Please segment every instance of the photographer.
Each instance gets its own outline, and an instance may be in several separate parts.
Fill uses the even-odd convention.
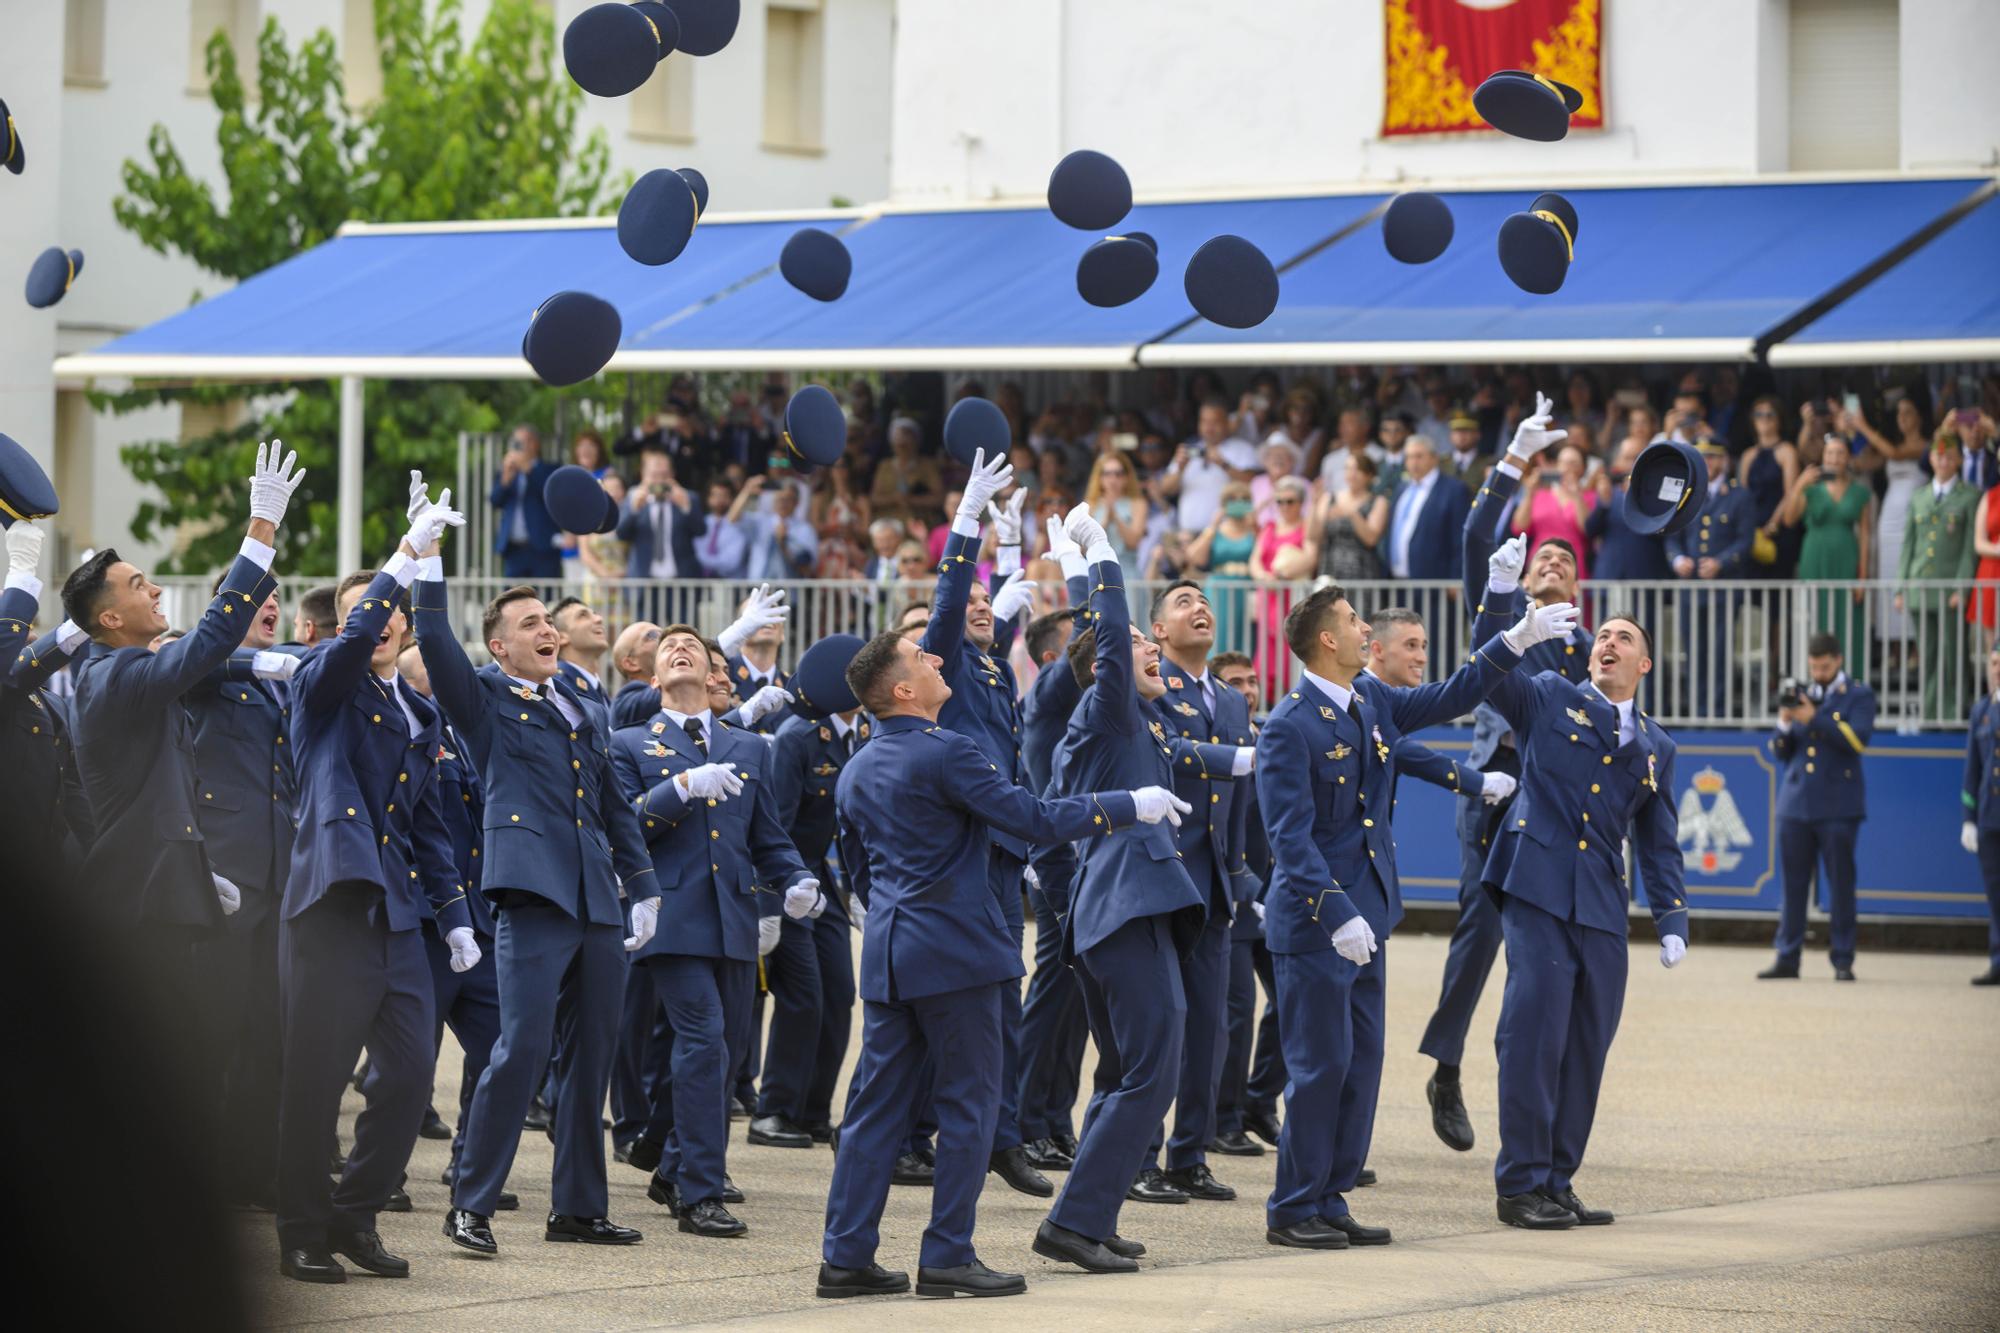
[[[1862,757],[1871,736],[1876,713],[1875,691],[1845,674],[1840,640],[1823,632],[1808,640],[1808,681],[1784,680],[1774,700],[1778,721],[1769,746],[1784,769],[1777,804],[1782,896],[1774,965],[1758,974],[1760,979],[1797,979],[1805,934],[1806,904],[1821,865],[1825,870],[1831,926],[1830,958],[1837,981],[1852,981],[1856,926],[1856,838],[1866,812]]]

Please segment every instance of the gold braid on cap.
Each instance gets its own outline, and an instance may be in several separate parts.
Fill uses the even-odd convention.
[[[70,252],[64,251],[67,273],[64,287],[65,294],[73,284],[75,274],[75,262]]]
[[[16,508],[3,497],[0,497],[0,513],[5,513],[11,521],[27,521],[29,517]]]
[[[805,461],[809,461],[794,442],[791,433],[787,430],[781,432],[780,438],[785,447],[795,456]]]
[[[660,34],[656,24],[643,10],[639,10],[640,15],[647,24],[652,33],[656,44],[656,49],[661,43]]]
[[[10,162],[14,156],[17,140],[14,118],[10,114],[6,117],[7,139],[7,149],[5,154],[0,156],[0,164]]]
[[[1565,107],[1565,113],[1567,116],[1567,100],[1563,95],[1560,88],[1553,82],[1545,76],[1530,71],[1528,76],[1552,92]]]
[[[1573,242],[1570,231],[1559,215],[1547,210],[1534,210],[1532,215],[1554,225],[1564,239],[1568,259],[1573,262]]]

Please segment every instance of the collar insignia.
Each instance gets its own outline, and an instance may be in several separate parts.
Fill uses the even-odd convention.
[[[1319,705],[1319,712],[1324,719],[1331,721],[1336,720],[1338,715],[1335,709],[1327,705]]]
[[[870,724],[864,721],[859,724],[858,734],[863,739],[867,739],[870,733]]]
[[[1164,742],[1165,738],[1163,728],[1159,722],[1155,721],[1149,723],[1149,727],[1153,735],[1158,739]]]
[[[1177,676],[1168,676],[1167,681],[1170,688],[1177,690],[1185,688],[1184,683],[1182,678]]]
[[[818,736],[824,742],[831,742],[833,738],[832,730],[828,727],[823,725],[818,728]]]
[[[665,731],[666,727],[664,720],[657,720],[651,724],[650,729],[651,733],[657,736]]]

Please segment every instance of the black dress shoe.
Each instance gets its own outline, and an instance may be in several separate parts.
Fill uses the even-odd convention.
[[[387,1278],[407,1278],[411,1270],[408,1261],[386,1251],[378,1233],[372,1230],[345,1234],[331,1233],[329,1248],[336,1254],[346,1258],[368,1272]]]
[[[1059,1262],[1073,1264],[1091,1273],[1132,1273],[1139,1270],[1135,1258],[1121,1256],[1106,1245],[1044,1219],[1040,1224],[1031,1246],[1035,1253]]]
[[[1080,1146],[1077,1137],[1073,1134],[1066,1131],[1051,1136],[1050,1141],[1055,1148],[1073,1161],[1077,1156]]]
[[[745,1197],[742,1191],[735,1186],[731,1177],[725,1172],[723,1179],[723,1185],[720,1197],[725,1204],[740,1204],[745,1202]]]
[[[1972,979],[1971,984],[1975,986],[2000,986],[2000,966],[1990,966],[1986,972]]]
[[[1028,1195],[1045,1198],[1054,1196],[1053,1184],[1029,1163],[1024,1149],[1017,1145],[991,1154],[989,1161],[989,1172],[1000,1176],[1011,1188]]]
[[[1572,1187],[1561,1191],[1548,1191],[1546,1196],[1576,1217],[1580,1226],[1600,1226],[1613,1224],[1614,1215],[1610,1210],[1590,1208],[1583,1204]]]
[[[826,1141],[831,1150],[837,1155],[839,1147],[841,1132],[839,1125],[833,1125],[829,1127]]]
[[[807,1127],[807,1132],[812,1144],[827,1144],[832,1142],[834,1131],[833,1126],[829,1123],[822,1123]],[[907,1275],[903,1276],[907,1282]]]
[[[1042,1138],[1021,1145],[1030,1165],[1040,1172],[1066,1172],[1073,1168],[1074,1159],[1066,1153],[1050,1138]]]
[[[497,1253],[497,1244],[492,1234],[489,1217],[454,1207],[446,1210],[442,1233],[455,1244],[480,1254],[492,1255]]]
[[[434,1108],[427,1108],[419,1133],[421,1138],[436,1141],[446,1141],[452,1138],[453,1134],[452,1128],[444,1123]]]
[[[1364,1166],[1357,1174],[1356,1188],[1376,1186],[1378,1179],[1376,1172],[1371,1168]]]
[[[1187,1167],[1167,1170],[1163,1175],[1167,1183],[1183,1191],[1192,1198],[1219,1202],[1234,1201],[1238,1196],[1233,1188],[1217,1180],[1206,1163],[1197,1163]]]
[[[627,1150],[626,1163],[635,1169],[648,1172],[655,1171],[660,1164],[663,1147],[644,1138],[640,1138],[632,1143]]]
[[[755,1114],[754,1100],[743,1096],[732,1097],[730,1104],[730,1116],[732,1120],[753,1118]]]
[[[939,1268],[920,1266],[915,1289],[917,1296],[933,1298],[948,1298],[959,1295],[982,1297],[1024,1294],[1027,1288],[1024,1275],[996,1272],[975,1258],[970,1263],[953,1267]]]
[[[678,1226],[682,1232],[710,1238],[724,1238],[740,1236],[747,1232],[747,1225],[733,1216],[719,1199],[705,1199],[681,1210]]]
[[[518,1196],[514,1192],[502,1191],[497,1197],[495,1206],[497,1211],[514,1211],[519,1209],[520,1203]]]
[[[681,1206],[681,1200],[676,1182],[655,1173],[649,1180],[647,1188],[648,1199],[665,1208],[671,1216],[678,1216]]]
[[[750,1145],[784,1148],[808,1149],[813,1145],[809,1133],[785,1116],[775,1115],[753,1118],[750,1122],[746,1139]]]
[[[310,1248],[285,1250],[281,1256],[280,1275],[304,1282],[327,1284],[345,1283],[348,1277],[346,1270],[325,1250]]]
[[[1331,1227],[1344,1234],[1352,1246],[1377,1246],[1389,1244],[1393,1236],[1388,1228],[1367,1226],[1359,1223],[1350,1214],[1334,1217],[1324,1217],[1320,1219]]]
[[[523,1131],[551,1131],[553,1124],[553,1111],[540,1097],[533,1099],[524,1116]]]
[[[1434,1074],[1426,1083],[1426,1095],[1431,1107],[1431,1116],[1434,1132],[1445,1145],[1459,1152],[1470,1151],[1474,1145],[1475,1138],[1457,1078],[1442,1081]]]
[[[1277,1246],[1325,1250],[1341,1250],[1349,1247],[1349,1238],[1345,1233],[1329,1225],[1320,1217],[1311,1217],[1283,1227],[1267,1228],[1267,1242]]]
[[[1851,967],[1835,967],[1834,972],[1835,981],[1846,982],[1852,982],[1856,980],[1855,974]]]
[[[413,1205],[410,1197],[405,1189],[398,1187],[392,1190],[388,1198],[382,1206],[381,1211],[392,1213],[407,1213],[413,1211]]]
[[[892,1184],[910,1186],[928,1187],[934,1184],[934,1168],[913,1152],[906,1152],[898,1156],[892,1172]]]
[[[1526,1229],[1555,1230],[1569,1229],[1577,1225],[1577,1215],[1537,1191],[1530,1191],[1525,1193],[1511,1196],[1497,1196],[1497,1211],[1499,1220],[1508,1225]]]
[[[1170,1183],[1160,1168],[1148,1166],[1140,1171],[1129,1188],[1126,1196],[1129,1201],[1164,1204],[1182,1204],[1188,1202],[1190,1195],[1185,1191]]]
[[[1274,1110],[1249,1110],[1243,1114],[1243,1126],[1246,1131],[1262,1139],[1268,1144],[1274,1147],[1279,1143],[1280,1123]]]
[[[552,1212],[548,1215],[545,1232],[545,1241],[613,1246],[625,1246],[639,1243],[644,1237],[638,1230],[613,1224],[606,1217],[582,1218]]]
[[[1799,963],[1795,962],[1787,963],[1783,961],[1778,961],[1756,975],[1758,979],[1798,979],[1800,975]]]
[[[1264,1156],[1264,1147],[1252,1139],[1240,1129],[1219,1135],[1208,1146],[1209,1150],[1225,1155],[1238,1156]]]
[[[823,1262],[819,1271],[816,1290],[816,1297],[830,1299],[903,1293],[911,1290],[908,1273],[884,1269],[874,1262],[863,1268],[844,1268]]]
[[[1147,1248],[1142,1242],[1125,1239],[1115,1234],[1104,1239],[1103,1246],[1114,1254],[1127,1258],[1135,1259],[1144,1256],[1147,1252]]]

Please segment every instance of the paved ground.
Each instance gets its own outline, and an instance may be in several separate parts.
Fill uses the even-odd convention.
[[[1234,1204],[1128,1205],[1120,1230],[1151,1248],[1137,1277],[1083,1277],[1032,1255],[1027,1244],[1046,1205],[992,1183],[982,1202],[978,1239],[983,1259],[1029,1276],[1027,1297],[951,1304],[955,1328],[1303,1327],[1341,1322],[1386,1329],[1993,1327],[2000,1326],[2000,994],[1967,986],[1977,960],[1938,954],[1863,954],[1858,985],[1834,986],[1823,959],[1809,959],[1803,982],[1755,983],[1765,951],[1700,945],[1672,974],[1658,967],[1656,946],[1635,944],[1628,1001],[1579,1193],[1620,1215],[1614,1227],[1538,1236],[1499,1227],[1493,1216],[1494,1077],[1491,1040],[1501,974],[1480,1013],[1464,1077],[1479,1146],[1456,1155],[1432,1136],[1422,1091],[1429,1064],[1414,1053],[1443,962],[1443,938],[1414,936],[1392,943],[1389,1052],[1372,1161],[1383,1182],[1354,1199],[1357,1216],[1396,1231],[1390,1248],[1320,1255],[1275,1250],[1264,1243],[1261,1204],[1273,1180],[1274,1158],[1212,1160],[1243,1197]],[[613,1165],[612,1215],[649,1236],[633,1250],[584,1250],[540,1241],[550,1149],[539,1134],[526,1139],[514,1175],[524,1210],[496,1219],[501,1257],[485,1261],[452,1249],[441,1236],[443,1143],[420,1142],[411,1175],[415,1213],[381,1219],[386,1242],[416,1266],[407,1283],[357,1276],[342,1288],[307,1288],[277,1279],[269,1215],[245,1215],[241,1232],[261,1314],[273,1326],[339,1325],[360,1329],[628,1329],[727,1322],[789,1328],[937,1327],[947,1309],[908,1298],[833,1303],[811,1297],[831,1154],[744,1147],[739,1121],[730,1158],[751,1235],[728,1242],[683,1237],[645,1197],[642,1174]],[[913,1268],[929,1193],[897,1188],[884,1221],[883,1262]],[[438,1105],[456,1095],[456,1064],[445,1063]]]

